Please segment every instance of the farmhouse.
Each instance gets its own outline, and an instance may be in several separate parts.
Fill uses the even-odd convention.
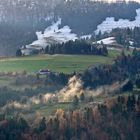
[[[46,75],[50,73],[51,71],[48,69],[40,69],[38,72],[39,75]]]

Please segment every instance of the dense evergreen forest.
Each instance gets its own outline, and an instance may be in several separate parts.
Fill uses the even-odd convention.
[[[84,83],[85,87],[89,87],[94,88],[100,85],[109,84],[110,84],[116,81],[123,81],[128,78],[133,81],[133,84],[138,77],[139,79],[140,61],[140,52],[135,49],[134,49],[132,57],[131,55],[126,55],[123,51],[121,56],[120,56],[116,59],[114,64],[110,65],[103,65],[90,67],[90,68],[86,70],[82,76]]]
[[[111,35],[113,35],[116,39],[116,41],[120,44],[124,45],[126,47],[132,46],[134,47],[138,47],[139,49],[140,45],[140,28],[138,27],[136,27],[133,29],[128,28],[124,29],[116,29],[112,30]]]
[[[101,55],[106,56],[108,55],[108,51],[106,47],[103,45],[98,45],[100,46],[93,45],[84,40],[77,40],[73,41],[69,41],[65,43],[60,44],[56,44],[49,46],[48,45],[45,49],[45,53],[48,54],[81,54],[88,55],[86,54],[91,55]]]
[[[71,27],[73,32],[79,35],[92,33],[97,27],[97,25],[101,23],[106,17],[113,16],[117,20],[120,18],[131,19],[129,20],[134,20],[136,15],[136,9],[140,6],[137,2],[124,3],[126,2],[120,3],[112,3],[110,4],[102,2],[95,2],[87,0],[78,0],[66,1],[60,0],[54,1],[46,0],[48,1],[42,0],[38,2],[38,0],[34,0],[28,1],[30,0],[19,1],[15,0],[11,1],[7,0],[0,3],[1,7],[0,12],[1,17],[0,24],[0,47],[2,51],[0,53],[6,55],[12,54],[15,55],[16,48],[32,43],[36,38],[35,31],[44,31],[46,27],[52,23],[52,21],[57,21],[58,17],[62,19],[62,26],[67,25]]]

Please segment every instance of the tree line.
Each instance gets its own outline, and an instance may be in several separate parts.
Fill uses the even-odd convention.
[[[45,49],[45,53],[48,54],[78,54],[99,55],[107,56],[108,55],[108,51],[106,47],[107,46],[101,45],[97,46],[87,42],[88,41],[82,40],[78,40],[72,41],[72,40],[65,43],[59,44],[54,44],[50,46],[47,46]]]
[[[124,45],[126,47],[132,46],[133,47],[140,47],[140,38],[139,40],[140,36],[140,27],[134,27],[134,29],[127,28],[123,29],[118,29],[120,28],[115,29],[114,28],[110,34],[111,35],[113,35],[116,39],[116,41],[120,44]]]
[[[108,64],[96,66],[92,66],[90,67],[86,70],[84,72],[81,76],[84,83],[84,86],[87,87],[95,88],[99,86],[104,85],[110,84],[117,81],[123,81],[127,79],[131,79],[130,80],[135,86],[135,80],[138,79],[138,78],[140,74],[140,51],[139,51],[135,49],[134,50],[131,56],[129,53],[128,55],[123,52],[122,53],[122,54],[115,59],[113,64]]]

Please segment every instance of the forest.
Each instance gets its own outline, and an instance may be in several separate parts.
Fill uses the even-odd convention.
[[[116,29],[112,30],[111,35],[115,35],[114,36],[119,44],[121,44],[125,46],[126,47],[132,46],[135,47],[139,48],[140,46],[140,39],[139,41],[140,33],[140,28],[138,27],[136,27],[133,29],[128,28],[124,29]]]
[[[136,14],[136,9],[140,8],[140,4],[136,2],[121,2],[111,3],[87,0],[5,0],[0,2],[0,56],[4,54],[4,57],[0,57],[0,140],[140,140],[140,48],[140,27],[120,29],[113,29],[111,32],[102,34],[100,31],[97,35],[94,32],[99,24],[103,22],[108,17],[114,17],[117,22],[121,17],[122,19],[135,20]],[[58,43],[54,41],[53,35],[57,34],[56,38],[67,40],[64,36],[71,30],[76,39]],[[26,56],[22,54],[22,50],[26,51],[35,50],[33,56]],[[50,38],[42,32],[50,25],[51,30],[45,30],[52,33]],[[58,18],[62,19],[62,23],[53,25]],[[104,43],[101,39],[109,39],[113,40],[108,40]],[[37,38],[35,32],[40,31]],[[45,44],[39,46],[40,42]],[[87,35],[84,39],[83,35]],[[59,36],[59,33],[64,30]],[[10,55],[15,57],[8,57]]]
[[[139,63],[140,56],[140,52],[138,50],[134,49],[133,51],[133,55],[126,55],[123,51],[122,54],[116,59],[115,60],[114,64],[110,65],[106,65],[92,66],[88,69],[86,70],[82,76],[84,82],[86,87],[95,87],[99,85],[108,84],[109,84],[115,81],[122,81],[128,78],[129,77],[133,82],[137,79],[135,78],[139,78],[140,62]]]
[[[106,47],[107,46],[102,45],[104,44],[100,45],[93,45],[90,43],[89,43],[85,40],[76,40],[74,41],[69,41],[65,43],[60,44],[56,44],[49,46],[48,45],[45,49],[45,53],[48,54],[81,54],[88,55],[86,54],[91,55],[101,55],[106,56],[108,55],[108,51]]]
[[[103,104],[99,104],[92,107],[87,107],[81,110],[77,110],[66,112],[60,109],[56,112],[54,116],[47,119],[44,116],[36,125],[32,125],[20,116],[10,119],[1,121],[0,126],[0,139],[3,140],[20,140],[18,139],[25,140],[57,140],[55,139],[62,140],[114,140],[138,140],[140,136],[140,96],[131,95],[127,97],[123,96],[119,96],[116,98],[106,100]],[[4,119],[4,115],[2,119],[0,120]],[[75,105],[78,106],[78,104]]]
[[[0,40],[1,44],[0,45],[1,50],[1,55],[15,55],[15,50],[20,47],[24,45],[24,46],[29,44],[36,40],[36,31],[44,31],[52,22],[57,20],[59,16],[62,20],[62,26],[68,25],[72,30],[75,33],[79,35],[91,34],[97,27],[107,17],[113,16],[117,20],[120,18],[131,19],[129,20],[134,20],[136,15],[136,9],[140,7],[138,3],[134,2],[126,3],[125,2],[121,3],[114,3],[110,4],[102,2],[95,2],[87,0],[77,0],[67,1],[59,0],[56,2],[48,0],[46,1],[42,0],[38,3],[39,2],[35,0],[29,1],[21,1],[13,0],[13,3],[7,0],[3,2],[0,2],[1,8],[0,14],[2,18],[0,22]]]

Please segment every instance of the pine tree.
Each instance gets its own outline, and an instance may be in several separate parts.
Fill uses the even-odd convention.
[[[29,128],[28,123],[26,122],[27,121],[22,118],[20,118],[18,122],[21,130],[24,132],[25,130]]]
[[[21,48],[20,50],[19,48],[16,52],[16,56],[18,57],[22,56]]]
[[[43,132],[46,128],[46,121],[45,117],[43,117],[39,124],[38,132],[39,130],[39,132]]]
[[[130,111],[134,111],[135,109],[136,100],[135,95],[130,96],[129,94],[127,102],[127,110]]]
[[[140,88],[140,78],[137,78],[135,82],[137,88]]]
[[[79,100],[76,94],[73,99],[73,106],[76,107],[77,107],[79,103]]]
[[[81,93],[80,98],[81,102],[85,101],[85,97],[84,93]]]

